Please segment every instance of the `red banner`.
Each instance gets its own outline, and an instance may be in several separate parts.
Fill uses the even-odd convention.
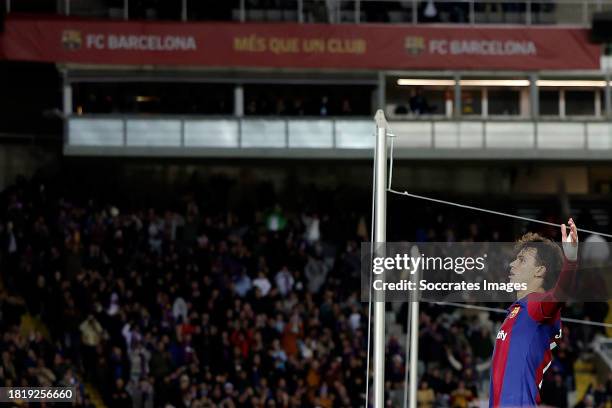
[[[9,17],[6,22],[4,34],[0,35],[0,59],[93,64],[148,65],[170,65],[228,67],[310,68],[327,69],[481,69],[518,70],[561,69],[599,69],[601,47],[588,43],[588,30],[561,28],[488,28],[484,27],[290,24],[120,22],[64,19],[42,19]]]

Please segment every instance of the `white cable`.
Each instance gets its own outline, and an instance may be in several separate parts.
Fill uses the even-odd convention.
[[[471,309],[484,311],[498,313],[507,313],[507,310],[499,308],[496,308],[481,306],[466,304],[452,302],[438,301],[422,299],[421,301],[435,304],[440,305],[457,307],[467,309]],[[612,324],[606,323],[595,322],[588,320],[577,319],[569,318],[560,318],[564,322],[603,327],[608,328],[612,328]]]
[[[601,327],[612,328],[612,324],[606,323],[594,322],[586,320],[569,318],[562,318],[560,319],[564,322],[573,323],[586,325],[597,326]]]
[[[521,220],[536,223],[557,227],[562,226],[560,224],[539,220],[506,213],[463,204],[433,198],[410,193],[406,191],[402,192],[389,188],[387,191],[391,193],[429,201],[461,208],[484,212],[492,214]],[[608,234],[585,229],[577,228],[578,231],[601,236],[605,237],[612,238],[612,234]]]
[[[387,133],[387,136],[390,136],[391,141],[390,148],[390,155],[389,172],[388,189],[391,189],[392,185],[393,169],[393,162],[394,142],[395,137],[396,136],[391,133]],[[390,132],[390,128],[386,129]]]

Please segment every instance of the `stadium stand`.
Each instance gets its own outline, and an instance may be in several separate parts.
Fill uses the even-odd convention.
[[[86,387],[95,387],[102,397],[97,407],[232,406],[359,406],[363,404],[367,304],[359,303],[359,241],[367,240],[367,215],[344,207],[345,216],[321,201],[327,194],[311,190],[305,208],[317,208],[316,213],[285,208],[282,202],[270,208],[256,207],[243,214],[225,207],[209,196],[203,203],[192,193],[176,201],[176,210],[150,207],[130,209],[64,190],[59,180],[49,187],[40,180],[20,180],[2,193],[2,304],[2,383],[7,386],[79,384],[81,406],[92,406],[93,400]],[[488,365],[497,316],[486,313],[455,310],[425,303],[420,316],[419,406],[465,407],[487,392]],[[579,351],[592,341],[598,330],[573,325],[565,327],[561,347],[545,380],[544,402],[563,407],[559,396],[582,385],[588,353]],[[406,304],[395,313],[390,311],[387,370],[390,404],[399,407],[403,393],[405,353],[402,346],[405,332]],[[501,239],[500,232],[463,221],[459,224],[421,223],[414,233],[426,240],[452,239]],[[610,396],[611,381],[588,392],[598,404]],[[595,310],[573,312],[601,321],[607,313]],[[442,213],[432,219],[448,219]]]

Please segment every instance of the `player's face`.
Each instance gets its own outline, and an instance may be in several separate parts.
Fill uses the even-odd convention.
[[[536,276],[542,267],[537,265],[536,255],[538,251],[534,248],[523,248],[517,255],[514,261],[510,264],[509,281],[512,283],[526,283],[529,285]]]

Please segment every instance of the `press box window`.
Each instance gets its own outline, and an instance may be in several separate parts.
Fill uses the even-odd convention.
[[[571,116],[591,116],[595,115],[595,91],[589,90],[566,90],[565,93],[566,115]]]

